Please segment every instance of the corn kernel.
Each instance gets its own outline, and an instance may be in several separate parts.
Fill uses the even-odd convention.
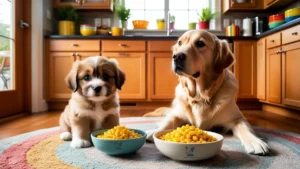
[[[98,135],[97,138],[108,139],[112,139],[116,140],[123,139],[130,139],[137,138],[141,137],[141,135],[137,133],[136,133],[132,130],[130,130],[124,126],[115,126],[115,127],[107,131],[102,134]]]

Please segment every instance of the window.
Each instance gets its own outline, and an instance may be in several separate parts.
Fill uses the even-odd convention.
[[[133,29],[132,20],[145,20],[149,21],[148,29],[157,29],[156,19],[163,18],[167,21],[168,13],[169,10],[170,14],[175,16],[175,29],[184,30],[188,29],[188,23],[193,22],[198,22],[198,17],[197,13],[201,11],[202,8],[211,7],[213,12],[220,11],[220,2],[217,0],[125,0],[125,6],[131,9],[131,16],[128,22],[128,29]],[[212,20],[210,25],[211,29],[216,29],[219,27],[215,25],[219,22],[221,22],[217,19]]]

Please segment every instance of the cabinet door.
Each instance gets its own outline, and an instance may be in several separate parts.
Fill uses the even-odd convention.
[[[278,48],[268,49],[267,52],[267,99],[269,102],[280,103],[281,103],[281,54],[277,52],[280,50],[280,47],[276,47]]]
[[[266,43],[265,39],[262,39],[257,42],[257,98],[261,100],[266,100]]]
[[[111,4],[111,0],[82,0],[82,7],[95,8],[99,9],[100,8],[110,8]]]
[[[89,57],[98,56],[100,56],[100,52],[77,52],[76,54],[75,52],[76,59],[79,60],[83,60]]]
[[[236,63],[234,69],[234,73],[238,81],[239,85],[239,89],[238,98],[246,99],[251,98],[256,98],[256,73],[257,69],[256,62],[256,41],[235,41],[234,44],[234,52],[236,59]]]
[[[102,55],[111,58],[116,58],[119,63],[120,68],[123,70],[126,76],[126,79],[121,91],[119,91],[119,95],[121,100],[145,100],[146,98],[146,58],[145,53],[115,53],[107,52]]]
[[[70,52],[50,52],[49,55],[49,60],[48,65],[49,63],[48,74],[48,80],[45,85],[46,85],[47,100],[60,99],[69,99],[71,95],[71,91],[67,86],[66,81],[65,83],[65,78],[71,69],[72,65],[75,60],[75,56],[74,53]]]
[[[149,87],[150,99],[153,100],[158,99],[162,99],[169,100],[174,99],[175,93],[175,89],[178,83],[178,78],[174,72],[172,70],[172,53],[170,52],[162,52],[160,53],[150,53],[149,58],[150,65],[148,71],[149,69]]]
[[[54,0],[53,3],[54,7],[57,7],[69,5],[76,7],[80,6],[81,4],[80,0]]]
[[[282,71],[282,80],[283,84],[282,89],[282,98],[283,104],[300,107],[300,80],[299,75],[300,57],[299,52],[300,54],[300,42],[296,42],[298,43],[293,43],[289,45],[285,45],[281,47],[284,52],[282,54],[282,66],[283,64]]]

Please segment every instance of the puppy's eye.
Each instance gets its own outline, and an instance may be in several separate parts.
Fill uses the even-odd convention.
[[[104,81],[108,81],[110,78],[110,76],[109,75],[105,73],[104,75],[103,73],[103,79]]]
[[[178,41],[178,45],[181,46],[182,42],[180,41]]]
[[[205,45],[205,43],[203,41],[199,40],[197,41],[196,41],[195,45],[199,48],[206,46]]]
[[[83,80],[88,81],[92,80],[91,79],[91,76],[89,75],[85,75],[83,78]]]

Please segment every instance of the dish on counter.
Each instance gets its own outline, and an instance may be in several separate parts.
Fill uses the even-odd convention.
[[[81,25],[80,26],[80,33],[84,36],[96,35],[97,29],[98,28],[94,26],[89,24],[83,24]]]
[[[291,8],[293,9],[286,10],[285,13],[285,21],[288,22],[292,21],[293,20],[298,18],[299,16],[300,18],[300,8]]]
[[[133,20],[132,23],[134,27],[134,29],[147,29],[149,22],[145,20]]]

